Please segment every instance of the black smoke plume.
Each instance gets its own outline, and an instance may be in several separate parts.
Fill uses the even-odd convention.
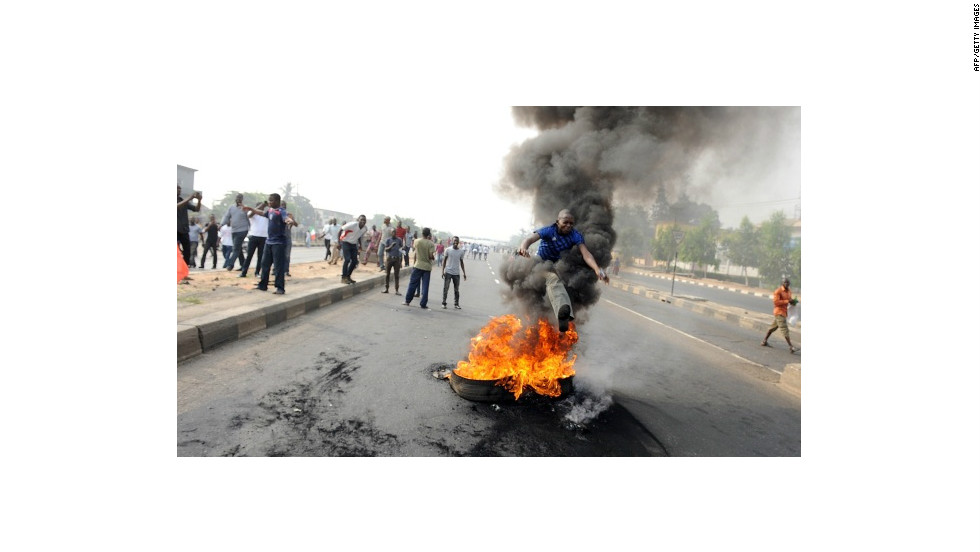
[[[568,208],[575,216],[577,229],[584,235],[586,245],[601,267],[609,266],[616,236],[613,226],[613,201],[649,200],[662,190],[672,200],[683,194],[705,192],[692,183],[691,174],[697,172],[699,183],[722,180],[726,171],[738,170],[742,176],[764,171],[767,144],[774,144],[784,119],[799,116],[799,108],[684,107],[514,107],[512,112],[516,123],[537,128],[542,133],[514,147],[505,159],[505,171],[497,191],[521,198],[531,197],[536,228],[554,223],[560,210]],[[503,276],[509,288],[504,296],[519,307],[521,315],[535,317],[554,317],[544,291],[545,273],[553,267],[551,262],[540,262],[534,255],[529,259],[515,257],[505,264]],[[565,282],[580,324],[589,307],[598,301],[601,288],[593,271],[584,263],[577,249],[566,252],[553,268]]]

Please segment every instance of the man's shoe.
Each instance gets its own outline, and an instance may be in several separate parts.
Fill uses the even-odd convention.
[[[348,278],[348,284],[354,284],[357,282],[352,279]]]
[[[285,293],[284,289],[275,289],[277,290],[273,293],[276,294],[281,295],[285,294]]]
[[[382,293],[386,294],[389,293],[388,289],[385,289],[385,290],[380,293]]]
[[[425,306],[420,306],[421,309],[425,310],[429,310],[429,307]]]
[[[457,304],[453,306],[455,307],[453,308],[461,310],[461,307]]]
[[[559,310],[558,318],[559,322],[559,331],[563,333],[567,332],[568,328],[568,323],[571,318],[570,313],[570,305],[563,305]]]
[[[399,296],[403,295],[398,291],[396,289],[395,294],[395,295]]]
[[[442,305],[443,309],[447,309],[447,303],[443,302]]]
[[[243,278],[247,277],[247,274],[243,273],[238,276],[239,278]]]
[[[266,287],[262,287],[257,285],[252,288],[256,290],[267,291],[268,288]]]

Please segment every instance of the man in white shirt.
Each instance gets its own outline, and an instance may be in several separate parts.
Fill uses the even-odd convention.
[[[464,259],[465,250],[459,248],[459,239],[457,235],[452,238],[452,247],[446,250],[442,265],[442,275],[444,282],[442,305],[445,310],[447,307],[447,299],[450,282],[454,284],[454,304],[456,309],[462,309],[459,305],[459,294],[460,274],[461,270],[464,281],[466,279]]]
[[[343,250],[344,260],[342,272],[342,283],[349,284],[357,283],[350,277],[358,263],[358,245],[360,240],[367,231],[366,222],[366,216],[361,214],[356,221],[349,222],[343,226],[340,239]]]
[[[248,213],[250,227],[248,238],[247,254],[239,277],[247,277],[251,260],[256,250],[258,251],[256,261],[255,276],[259,277],[266,240],[268,236],[268,218],[261,216],[255,216],[254,212]],[[264,207],[263,202],[256,203],[256,208],[260,209]]]
[[[219,237],[222,248],[223,257],[227,264],[227,261],[232,255],[234,241],[232,228],[227,222],[219,228]]]
[[[337,224],[337,218],[331,218],[329,225],[324,228],[327,238],[330,243],[331,253],[329,264],[337,264],[340,258],[340,244],[339,235],[341,230],[341,226]]]
[[[380,273],[385,271],[385,255],[382,244],[386,241],[389,236],[392,229],[391,222],[391,218],[385,215],[382,227],[379,230],[380,234],[380,238],[378,242],[378,265]]]

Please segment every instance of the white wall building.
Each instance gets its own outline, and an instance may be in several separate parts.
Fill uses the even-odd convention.
[[[194,186],[194,174],[197,170],[190,168],[177,164],[177,184],[182,188],[181,193],[184,198],[186,198],[195,191]]]

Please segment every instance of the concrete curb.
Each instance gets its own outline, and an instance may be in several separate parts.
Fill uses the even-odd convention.
[[[801,397],[801,389],[802,385],[801,378],[801,363],[795,363],[786,365],[780,377],[779,385],[785,389]]]
[[[681,296],[671,296],[660,291],[648,289],[642,286],[616,281],[612,281],[610,285],[630,293],[670,304],[701,314],[725,321],[736,323],[741,327],[763,333],[769,328],[772,321],[770,317],[747,312],[743,309],[719,305],[697,298]],[[800,330],[795,327],[790,327],[790,335],[800,336]]]
[[[275,295],[270,295],[270,302],[259,305],[247,305],[190,319],[177,324],[177,363],[193,358],[222,345],[242,338],[320,308],[370,290],[384,283],[384,275],[377,275],[359,281],[352,285],[344,285],[324,290],[310,290],[280,297]]]
[[[611,281],[610,285],[623,291],[676,306],[700,314],[724,321],[738,324],[740,327],[763,333],[770,327],[771,318],[749,313],[741,309],[719,305],[696,298],[674,296],[633,284],[615,281]],[[801,363],[792,363],[785,366],[775,382],[788,391],[801,395]],[[799,338],[800,332],[799,328],[791,327],[790,332],[792,337]],[[764,381],[772,381],[767,373]]]
[[[767,298],[771,297],[771,293],[766,293],[754,291],[750,291],[745,289],[722,285],[710,284],[688,278],[684,280],[687,284],[723,290],[759,297],[763,297]],[[666,280],[671,280],[673,276],[663,273],[631,268],[627,272],[642,276]],[[677,276],[681,276],[680,272]]]

